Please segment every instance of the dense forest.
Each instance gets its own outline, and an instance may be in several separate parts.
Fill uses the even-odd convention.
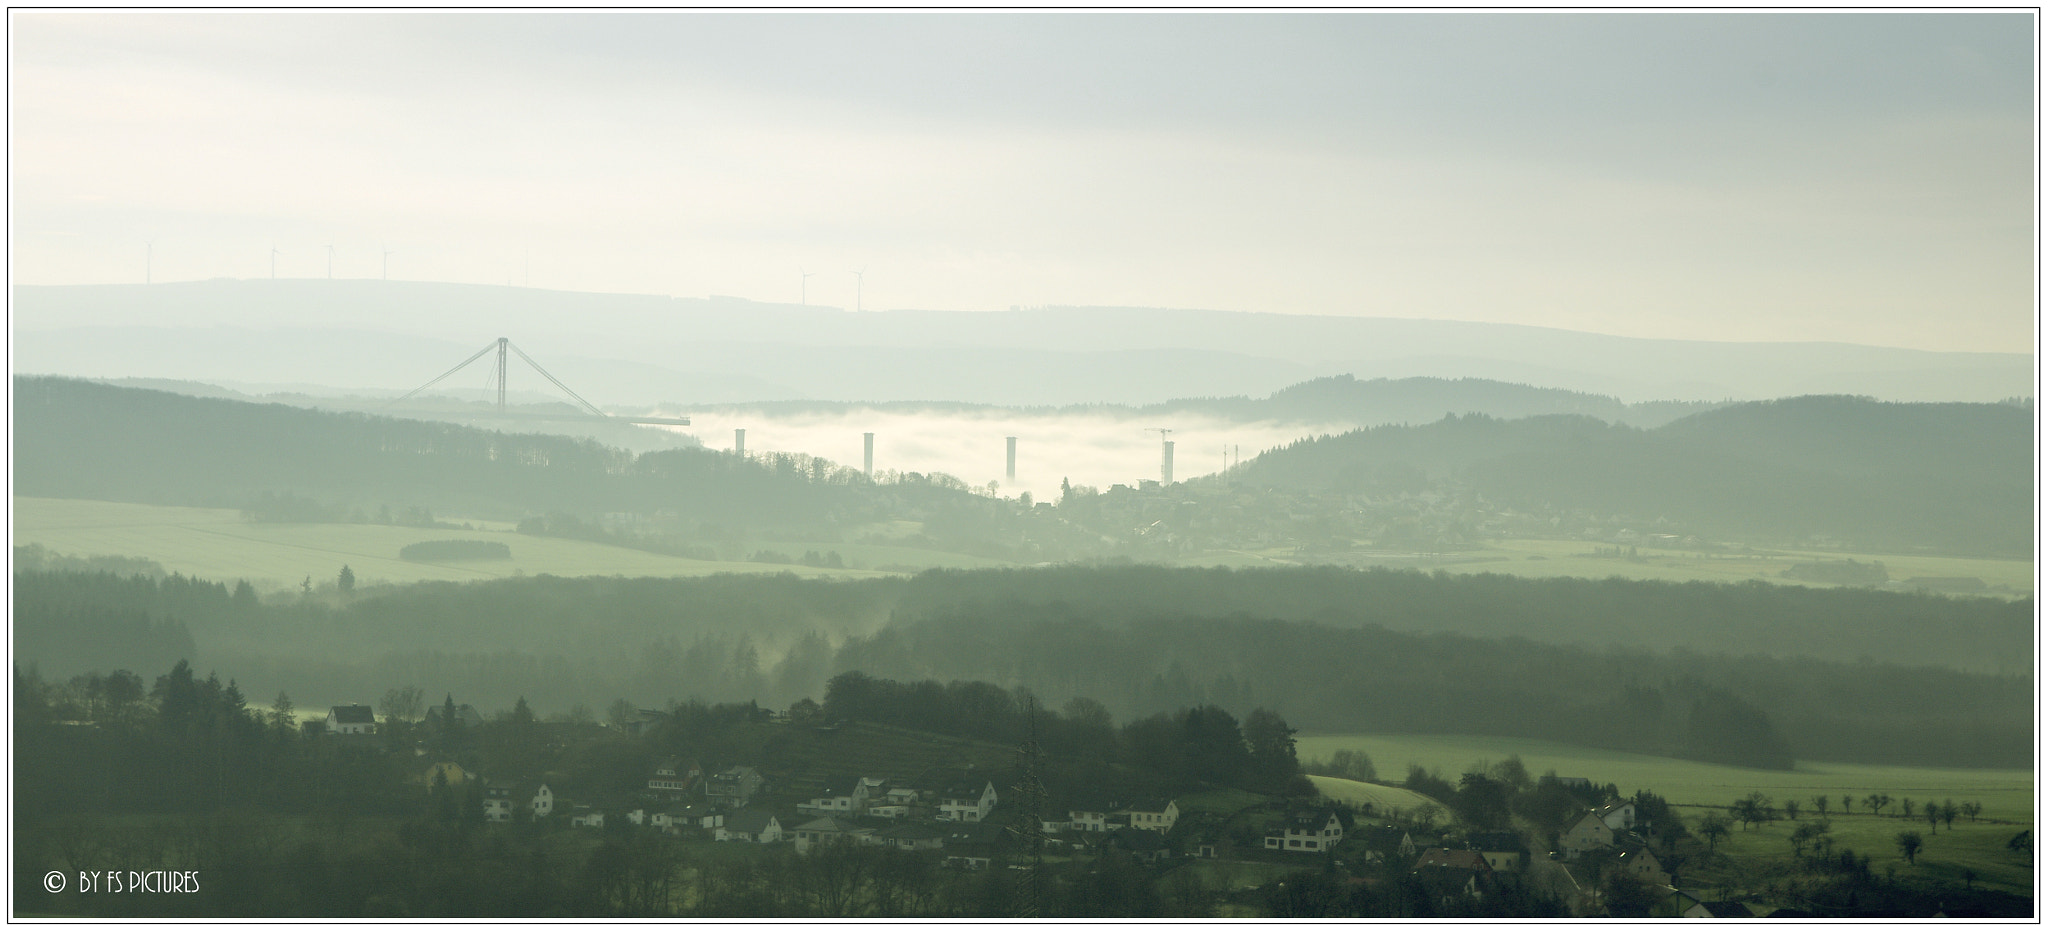
[[[1629,516],[1646,528],[1662,524],[1686,533],[1732,537],[1767,535],[1787,541],[1818,537],[1841,539],[1870,550],[1929,548],[1949,553],[2021,557],[2032,553],[2032,427],[2030,410],[2010,405],[1881,403],[1865,399],[1819,396],[1726,406],[1645,430],[1573,414],[1504,420],[1483,416],[1449,416],[1422,426],[1385,426],[1301,441],[1250,461],[1221,481],[1297,490],[1387,494],[1466,488],[1501,506],[1536,511]]]
[[[2032,607],[2026,603],[1789,587],[1473,578],[1323,568],[1265,571],[1177,570],[1138,566],[928,573],[912,578],[840,582],[740,575],[690,579],[537,578],[371,589],[344,596],[256,598],[241,585],[69,571],[16,575],[16,659],[50,677],[159,666],[187,644],[199,669],[231,669],[259,695],[279,689],[332,702],[363,701],[403,684],[429,684],[502,706],[520,695],[556,708],[602,709],[620,698],[647,706],[684,698],[786,704],[820,696],[829,677],[852,670],[903,681],[970,679],[1029,689],[1053,702],[1087,695],[1123,718],[1211,703],[1240,715],[1264,706],[1314,731],[1447,732],[1525,736],[1763,766],[1784,766],[1793,758],[2020,766],[2029,756],[2032,719],[2030,677],[1975,675],[1926,666],[1919,645],[1945,643],[1966,651],[2025,650]],[[1719,647],[1674,649],[1652,643],[1657,630],[1725,630]],[[1831,642],[1886,658],[1847,662],[1814,659],[1795,645]],[[1916,738],[1898,741],[1902,722]]]

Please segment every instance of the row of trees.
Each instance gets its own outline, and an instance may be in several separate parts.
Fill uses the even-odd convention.
[[[1108,709],[1090,698],[1072,698],[1059,711],[1041,710],[1027,690],[1008,691],[986,681],[900,682],[853,671],[837,675],[828,683],[821,712],[827,720],[860,720],[1018,745],[1034,740],[1049,754],[1127,764],[1152,773],[1169,775],[1187,785],[1208,784],[1240,787],[1262,793],[1309,796],[1313,791],[1300,774],[1292,728],[1276,712],[1255,708],[1242,722],[1221,707],[1205,705],[1139,718],[1115,729]]]

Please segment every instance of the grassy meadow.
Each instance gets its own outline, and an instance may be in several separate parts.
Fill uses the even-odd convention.
[[[1506,540],[1489,542],[1486,548],[1466,555],[1487,558],[1488,562],[1444,566],[1447,571],[1494,572],[1527,577],[1568,576],[1735,582],[1757,579],[1779,583],[1825,587],[1825,583],[1786,579],[1780,574],[1798,564],[1849,559],[1883,563],[1890,578],[1895,581],[1919,577],[1976,577],[1987,585],[1982,594],[2010,598],[2031,596],[2034,584],[2034,562],[2027,560],[1985,559],[1921,555],[1788,550],[1762,550],[1749,553],[1705,553],[1701,551],[1638,546],[1636,561],[1594,555],[1595,544],[1581,541],[1549,540]]]
[[[1421,794],[1399,787],[1368,783],[1334,777],[1310,775],[1309,779],[1324,797],[1352,805],[1371,804],[1376,812],[1398,810],[1411,812],[1423,806],[1435,806],[1441,810],[1441,804]]]
[[[114,555],[153,559],[168,571],[218,581],[247,579],[260,590],[289,589],[308,576],[317,582],[331,582],[343,564],[351,566],[360,585],[448,580],[458,581],[541,574],[564,576],[689,576],[729,573],[790,572],[805,576],[865,577],[885,574],[874,570],[822,569],[793,565],[694,560],[589,542],[520,535],[503,523],[479,523],[474,530],[448,530],[353,524],[257,524],[244,521],[237,510],[157,506],[97,501],[16,497],[13,501],[15,545],[40,544],[54,552],[71,556]],[[511,559],[428,563],[400,560],[397,555],[402,546],[423,541],[461,539],[502,541],[511,549]],[[868,554],[863,549],[763,542],[751,547],[800,555],[807,549],[841,549],[842,555],[857,560]],[[910,563],[917,551],[877,546],[893,562]]]
[[[1870,857],[1872,871],[1881,875],[1891,870],[1901,877],[1943,881],[1963,887],[1966,871],[1974,872],[1973,884],[2031,896],[2033,887],[2032,858],[2011,851],[2006,844],[2020,830],[2032,827],[1984,818],[1974,824],[1965,817],[1931,831],[1925,821],[1899,818],[1896,804],[1888,816],[1873,816],[1867,808],[1846,816],[1831,810],[1827,820],[1833,850],[1846,848]],[[1811,812],[1803,812],[1800,821],[1782,820],[1743,828],[1738,825],[1714,847],[1717,852],[1736,864],[1767,864],[1791,856],[1790,836],[1800,823],[1812,820]],[[1912,862],[1908,862],[1895,842],[1898,834],[1912,830],[1922,835],[1923,845]],[[1741,877],[1740,869],[1733,872],[1710,870],[1700,879],[1731,880]],[[1680,808],[1680,813],[1691,823],[1699,813]]]
[[[1305,735],[1297,736],[1299,757],[1325,759],[1341,748],[1369,754],[1381,779],[1399,783],[1411,763],[1439,770],[1452,781],[1476,762],[1496,762],[1517,754],[1532,775],[1554,770],[1560,776],[1581,776],[1600,784],[1613,783],[1625,794],[1647,789],[1680,806],[1725,806],[1755,790],[1778,800],[1795,799],[1810,807],[1809,797],[1826,793],[1838,808],[1841,795],[1860,798],[1877,792],[1897,798],[1975,800],[1985,807],[1980,818],[2031,826],[2035,812],[2035,780],[2032,771],[1920,768],[1803,761],[1792,771],[1771,771],[1720,765],[1526,739],[1449,735]],[[1879,819],[1889,825],[1899,825],[1897,819]]]
[[[1477,762],[1497,762],[1516,754],[1533,775],[1555,770],[1561,776],[1583,776],[1599,784],[1614,783],[1624,795],[1644,789],[1664,797],[1690,825],[1712,807],[1725,807],[1754,790],[1770,797],[1774,805],[1796,800],[1802,811],[1800,821],[1782,820],[1735,829],[1715,846],[1718,854],[1729,856],[1696,868],[1693,883],[1732,889],[1764,887],[1789,862],[1791,834],[1800,823],[1813,819],[1812,796],[1828,795],[1831,845],[1869,856],[1874,872],[1964,885],[1966,871],[1975,873],[1971,883],[2031,897],[2034,877],[2032,854],[2010,851],[2006,843],[2035,822],[2035,783],[2032,771],[1924,768],[1802,762],[1791,772],[1756,770],[1531,740],[1449,735],[1298,735],[1298,752],[1302,758],[1327,758],[1339,748],[1368,753],[1382,780],[1400,781],[1411,763],[1438,770],[1451,781]],[[1898,817],[1904,800],[1978,802],[1985,808],[1975,823],[1964,815],[1931,831],[1925,820]],[[1331,798],[1345,799],[1363,785],[1376,795],[1401,789],[1313,777]],[[1882,816],[1865,807],[1842,812],[1842,796],[1858,801],[1873,793],[1892,796],[1894,803]],[[1914,863],[1908,864],[1895,842],[1903,831],[1917,831],[1925,842]]]

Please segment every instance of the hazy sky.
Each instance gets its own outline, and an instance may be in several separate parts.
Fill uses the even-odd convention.
[[[2034,17],[2028,13],[810,13],[12,12],[10,65],[12,280],[40,284],[269,277],[326,277],[345,277],[392,278],[853,305],[859,268],[862,307],[995,310],[1015,305],[1094,304],[1501,321],[1643,336],[1749,340],[1835,340],[1920,348],[2032,352],[2034,326]]]

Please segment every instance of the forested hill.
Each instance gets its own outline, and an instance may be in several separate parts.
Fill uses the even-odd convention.
[[[1213,702],[1240,715],[1264,706],[1302,727],[1325,731],[1457,733],[1535,737],[1765,766],[1800,759],[2022,767],[2033,749],[2032,677],[1939,670],[1940,644],[2028,656],[2032,606],[1989,600],[1782,587],[1440,577],[1413,572],[1167,570],[1155,567],[1062,568],[1051,571],[974,571],[843,582],[764,576],[646,579],[535,577],[359,590],[348,597],[293,596],[260,601],[242,586],[68,572],[16,573],[14,662],[56,680],[91,671],[159,669],[180,655],[261,697],[285,692],[310,705],[353,700],[410,684],[487,708],[506,708],[522,695],[538,708],[607,707],[622,697],[642,708],[692,698],[782,705],[820,692],[831,675],[853,670],[897,680],[980,680],[1029,689],[1054,706],[1073,696],[1094,697],[1125,718]],[[1817,643],[1875,655],[1865,660],[1812,659]]]
[[[1732,402],[1696,401],[1665,401],[1625,403],[1615,397],[1478,378],[1451,379],[1428,377],[1360,379],[1347,374],[1299,382],[1262,398],[1246,396],[1180,398],[1147,405],[1098,404],[1017,408],[954,402],[902,401],[890,402],[766,401],[704,406],[698,410],[748,410],[780,415],[839,414],[858,409],[960,413],[1017,412],[1040,414],[1162,417],[1204,415],[1240,421],[1271,421],[1317,425],[1418,424],[1432,422],[1448,414],[1480,414],[1509,419],[1551,414],[1579,414],[1641,427],[1658,426],[1687,415],[1722,407]]]
[[[14,493],[18,495],[246,509],[261,501],[306,499],[330,509],[414,506],[473,517],[511,520],[542,513],[666,512],[699,522],[733,521],[755,526],[809,526],[838,521],[859,522],[908,508],[993,515],[1002,510],[998,503],[940,481],[898,482],[881,491],[857,471],[799,454],[759,454],[746,458],[694,448],[639,454],[567,437],[490,431],[447,424],[138,390],[68,379],[16,377],[14,383]]]
[[[1657,426],[1687,415],[1720,407],[1726,402],[1696,401],[1623,402],[1610,396],[1476,378],[1449,379],[1428,377],[1359,379],[1348,374],[1300,382],[1263,399],[1237,398],[1183,399],[1137,409],[1142,414],[1161,414],[1188,411],[1246,419],[1270,419],[1306,423],[1371,425],[1430,423],[1450,414],[1480,414],[1507,419],[1556,414],[1577,414],[1642,427]]]
[[[2032,554],[2033,427],[2030,409],[2004,404],[1902,404],[1831,395],[1732,405],[1645,430],[1567,414],[1506,421],[1482,416],[1452,416],[1427,425],[1378,427],[1298,442],[1250,461],[1232,478],[1259,486],[1303,490],[1371,492],[1390,475],[1408,477],[1412,490],[1465,488],[1505,508],[1629,516],[1649,532],[1661,521],[1681,532],[1735,536],[1766,534],[1794,540],[1818,536],[1869,549],[1933,549],[1961,555],[2020,556]]]

